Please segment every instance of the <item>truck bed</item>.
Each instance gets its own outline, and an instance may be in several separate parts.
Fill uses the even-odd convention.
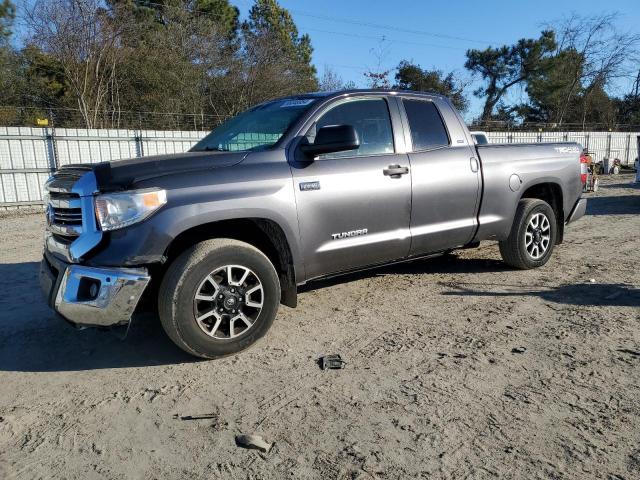
[[[501,240],[508,236],[519,199],[525,197],[528,189],[534,184],[546,183],[552,188],[559,188],[562,197],[563,222],[581,195],[582,187],[580,179],[580,158],[581,146],[573,142],[553,143],[505,144],[492,144],[475,146],[480,161],[483,180],[482,200],[478,214],[479,226],[474,241],[493,239]]]

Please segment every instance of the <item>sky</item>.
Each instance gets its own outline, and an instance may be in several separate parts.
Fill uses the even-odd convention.
[[[280,4],[290,11],[301,33],[309,33],[314,48],[313,61],[321,77],[326,65],[346,81],[354,81],[358,86],[367,87],[363,72],[368,68],[377,69],[378,65],[392,69],[403,59],[415,62],[425,68],[436,68],[446,72],[453,71],[462,81],[473,81],[464,67],[466,49],[472,48],[484,49],[488,47],[514,43],[521,38],[538,37],[545,24],[559,20],[573,13],[584,15],[619,12],[617,23],[621,30],[640,33],[640,0],[579,0],[495,1],[487,0],[483,2],[462,0],[450,1],[405,1],[401,3],[385,0],[279,0]],[[478,85],[477,80],[465,91],[472,104],[464,117],[471,118],[481,112],[482,102],[471,93]],[[231,0],[245,17],[253,1],[249,0]],[[626,93],[631,89],[632,80],[618,82],[613,93]],[[516,91],[512,95],[516,101],[525,93]]]

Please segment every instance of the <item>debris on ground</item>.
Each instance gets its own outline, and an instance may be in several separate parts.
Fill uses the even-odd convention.
[[[269,453],[274,444],[266,442],[261,436],[257,435],[246,435],[242,434],[240,435],[236,435],[235,440],[237,446],[242,448],[251,449],[256,449],[261,451],[264,453]]]
[[[640,351],[636,351],[631,349],[622,348],[624,349],[618,349],[617,351],[619,352],[628,354],[636,357],[640,357]]]
[[[514,347],[513,349],[512,347],[511,353],[514,353],[521,354],[526,352],[526,348],[524,347]]]
[[[175,419],[179,419],[184,421],[193,420],[213,419],[217,419],[219,415],[215,414],[211,413],[212,414],[190,415],[181,416],[178,414],[174,414],[173,417]]]
[[[318,364],[322,370],[331,369],[343,369],[347,363],[343,360],[339,354],[331,354],[322,357],[318,360]]]

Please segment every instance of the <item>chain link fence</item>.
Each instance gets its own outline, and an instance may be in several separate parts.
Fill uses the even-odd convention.
[[[160,130],[167,131],[187,130],[198,131],[211,130],[228,118],[227,116],[201,113],[166,112],[157,112],[114,110],[98,111],[93,119],[92,123],[96,129]],[[45,121],[48,127],[70,128],[87,125],[86,120],[78,109],[68,108],[52,108],[0,106],[0,125],[11,127],[40,126],[40,121]]]

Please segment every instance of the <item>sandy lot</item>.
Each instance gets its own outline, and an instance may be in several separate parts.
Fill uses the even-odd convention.
[[[0,478],[163,478],[465,478],[640,479],[640,190],[627,175],[609,179],[590,201],[588,215],[567,230],[566,239],[545,268],[524,272],[505,269],[494,244],[436,259],[381,269],[317,285],[302,292],[297,310],[282,308],[269,335],[250,351],[219,361],[194,361],[171,344],[154,317],[138,318],[124,342],[114,332],[78,331],[55,319],[44,305],[37,286],[37,268],[41,250],[43,219],[38,215],[0,219]],[[257,433],[276,444],[268,455],[235,447],[235,433]],[[323,353],[340,353],[348,363],[344,370],[320,371],[314,360]],[[212,414],[213,419],[181,421],[180,416]]]

